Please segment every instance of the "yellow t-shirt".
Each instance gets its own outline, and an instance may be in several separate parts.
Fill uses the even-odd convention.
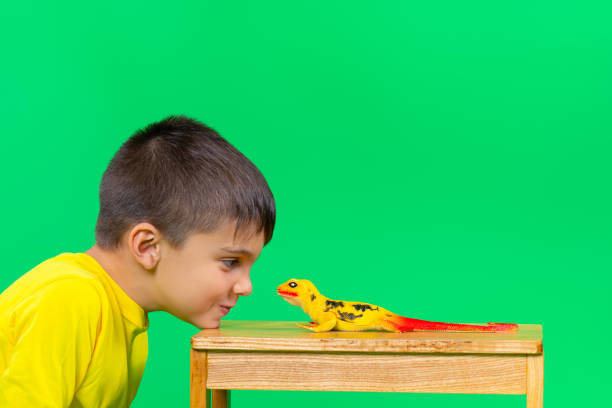
[[[127,295],[92,257],[84,253],[64,253],[42,263],[22,276],[0,295],[0,408],[43,407],[88,407],[128,407],[134,398],[144,370],[148,351],[147,331],[148,321],[145,311]]]

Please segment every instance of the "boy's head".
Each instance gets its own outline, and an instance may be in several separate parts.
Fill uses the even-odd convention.
[[[144,274],[137,273],[131,278],[116,276],[119,280],[124,279],[124,290],[147,311],[164,310],[200,328],[218,327],[219,321],[237,301],[239,296],[247,296],[251,291],[249,273],[263,246],[271,240],[275,221],[275,206],[273,196],[262,174],[247,158],[209,127],[183,116],[172,116],[137,132],[125,142],[113,158],[103,176],[100,188],[100,211],[96,228],[96,245],[104,252],[130,254],[118,257],[120,263],[107,265],[121,270],[142,269]]]
[[[104,249],[114,249],[119,246],[123,235],[131,226],[139,222],[149,222],[162,232],[166,240],[178,249],[192,232],[210,232],[227,222],[236,222],[236,230],[253,228],[264,234],[264,244],[268,243],[272,236],[275,220],[275,205],[273,196],[264,177],[252,162],[212,129],[197,121],[181,116],[171,116],[137,132],[124,143],[112,159],[103,176],[100,187],[100,210],[95,231],[97,244]]]

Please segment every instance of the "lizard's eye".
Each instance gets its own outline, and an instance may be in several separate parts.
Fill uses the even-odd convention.
[[[297,283],[293,282],[291,282],[290,281],[289,286],[293,288],[297,287]]]

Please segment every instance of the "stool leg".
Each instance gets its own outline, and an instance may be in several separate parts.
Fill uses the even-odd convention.
[[[544,356],[543,353],[538,355],[527,355],[527,408],[543,408],[543,397],[544,375]]]
[[[230,408],[231,404],[230,397],[231,397],[230,390],[218,390],[214,389],[216,390],[212,390],[212,408]]]
[[[191,350],[190,365],[190,408],[211,408],[211,392],[206,388],[207,380],[207,351]]]

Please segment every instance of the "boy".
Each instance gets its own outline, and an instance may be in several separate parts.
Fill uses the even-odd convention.
[[[137,132],[123,144],[106,169],[100,185],[100,210],[95,231],[96,244],[85,253],[65,253],[42,263],[16,281],[0,295],[0,407],[128,407],[133,400],[143,372],[147,355],[148,312],[163,310],[202,329],[218,327],[220,319],[236,304],[239,296],[247,296],[252,289],[249,277],[250,268],[272,236],[275,220],[275,206],[272,194],[263,176],[250,161],[213,130],[192,119],[172,116]]]

